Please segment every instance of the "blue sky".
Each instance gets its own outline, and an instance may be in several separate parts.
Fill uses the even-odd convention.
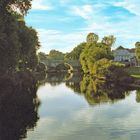
[[[43,51],[47,53],[52,49],[54,49],[65,52],[71,51],[75,46],[82,42],[86,40],[86,37],[89,32],[93,32],[99,35],[101,40],[105,35],[113,35],[118,39],[113,47],[114,48],[120,45],[130,48],[134,47],[135,42],[140,40],[140,0],[33,0],[32,4],[32,8],[29,12],[25,18],[28,25],[34,27],[38,32],[39,37],[41,44],[41,49],[38,51]]]

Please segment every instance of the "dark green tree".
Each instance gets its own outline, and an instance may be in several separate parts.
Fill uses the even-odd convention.
[[[65,58],[63,59],[68,60],[79,60],[80,58],[80,54],[81,54],[83,50],[86,45],[86,43],[84,42],[82,43],[81,43],[73,49],[70,53],[66,53]]]
[[[18,29],[18,25],[16,20],[15,17],[8,13],[6,17],[2,14],[4,13],[0,13],[0,61],[1,59],[0,63],[1,67],[0,68],[0,72],[7,72],[15,70],[18,66],[19,52],[20,45],[19,38],[17,33]]]
[[[0,66],[1,64],[0,71],[1,73],[6,72],[6,73],[13,72],[17,70],[19,70],[19,64],[26,64],[25,68],[29,68],[33,69],[35,67],[37,63],[37,59],[36,52],[39,46],[37,34],[35,30],[30,27],[27,27],[24,21],[24,16],[30,8],[31,6],[31,0],[4,0],[0,1],[0,60],[1,58]]]
[[[64,60],[64,54],[62,52],[55,50],[51,50],[49,53],[47,58],[50,60]]]
[[[43,52],[39,52],[38,55],[39,61],[43,61],[47,60],[47,55]]]
[[[23,68],[27,68],[34,69],[36,66],[38,62],[38,58],[36,52],[39,48],[40,47],[37,35],[37,33],[33,28],[29,27],[27,27],[24,21],[19,21],[19,31],[18,29],[19,40],[21,44],[20,51],[20,66],[21,64]]]

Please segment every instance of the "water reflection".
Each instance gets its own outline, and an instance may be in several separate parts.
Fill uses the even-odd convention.
[[[76,76],[75,77],[71,79],[66,82],[66,86],[70,88],[76,93],[81,95],[84,96],[87,101],[90,105],[93,105],[102,103],[106,103],[108,102],[113,103],[117,101],[118,100],[123,99],[131,93],[129,92],[133,90],[127,87],[123,87],[119,85],[121,84],[117,85],[112,83],[107,83],[107,82],[95,79],[95,81],[92,77],[88,76],[78,76],[78,79],[75,80]],[[140,97],[139,97],[140,95],[138,91],[137,96],[136,102],[137,101],[139,101]]]
[[[126,135],[130,132],[135,140],[139,138],[139,131],[140,129],[139,124],[140,110],[139,106],[140,98],[140,90],[136,90],[136,95],[129,93],[134,93],[130,89],[109,83],[106,83],[102,81],[94,80],[89,76],[77,75],[71,76],[73,75],[55,74],[48,74],[45,79],[40,78],[39,84],[44,84],[44,86],[40,87],[38,91],[39,100],[36,93],[38,84],[30,79],[29,80],[29,76],[18,76],[23,80],[15,80],[19,82],[15,82],[10,78],[0,78],[0,140],[19,140],[25,138],[29,140],[43,140],[47,139],[54,140],[72,140],[79,139],[83,140],[87,139],[90,140],[94,139],[101,140],[115,139],[118,140],[122,139],[126,140],[131,137]],[[39,107],[40,104],[39,99],[41,100],[41,106]],[[102,106],[95,106],[100,104]]]
[[[27,140],[74,140],[78,139],[83,140],[87,139],[88,140],[129,140],[127,139],[134,140],[139,140],[140,122],[140,104],[136,103],[139,101],[139,94],[138,90],[136,95],[134,91],[130,93],[131,89],[122,88],[112,84],[108,84],[101,81],[95,81],[91,78],[86,76],[78,75],[79,76],[74,75],[73,77],[65,82],[61,80],[60,84],[53,86],[47,82],[44,87],[41,87],[38,91],[38,95],[42,102],[39,110],[40,118],[38,122],[38,126],[33,133],[28,133]],[[55,83],[55,78],[53,80]]]
[[[139,104],[140,102],[140,90],[137,90],[136,93],[136,100]]]
[[[26,137],[26,134],[28,129],[33,129],[36,125],[36,123],[38,120],[39,119],[38,114],[39,101],[36,95],[37,87],[36,83],[31,83],[31,81],[29,85],[29,80],[25,83],[22,78],[21,80],[17,82],[12,79],[14,78],[12,78],[4,76],[0,78],[0,140],[19,140]]]
[[[131,91],[135,90],[128,87],[125,87],[121,86],[121,83],[118,84],[108,83],[107,82],[95,79],[87,75],[78,74],[78,73],[74,75],[73,74],[63,73],[50,73],[46,75],[46,78],[41,81],[40,80],[40,85],[45,85],[45,83],[49,83],[52,86],[57,86],[61,84],[61,83],[65,83],[66,86],[74,91],[74,93],[78,94],[84,97],[89,104],[92,105],[103,103],[107,103],[108,102],[113,103],[121,99],[125,99],[125,97],[129,95]],[[136,99],[137,102],[140,102],[140,90],[137,90],[137,94]]]
[[[73,74],[71,73],[48,73],[46,76],[46,78],[40,81],[41,85],[46,84],[44,83],[48,83],[52,85],[50,86],[56,86],[62,83],[63,82],[64,82],[72,78],[73,76]]]

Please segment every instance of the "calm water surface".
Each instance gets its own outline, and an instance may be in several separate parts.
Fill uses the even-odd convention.
[[[83,94],[80,91],[85,87],[78,87],[78,85],[82,86],[82,82],[78,81],[77,79],[72,81],[67,82],[57,82],[60,80],[53,78],[43,83],[46,83],[39,87],[37,94],[41,102],[38,112],[40,118],[37,123],[36,127],[32,130],[28,130],[26,140],[140,140],[140,105],[139,101],[140,95],[138,91],[129,91],[125,92],[121,90],[116,89],[112,90],[118,90],[117,93],[121,95],[119,96],[112,97],[111,93],[110,93],[112,89],[107,89],[107,92],[104,88],[100,91],[104,93],[100,96],[93,97],[93,94],[91,97],[91,87],[97,90],[96,87],[86,85],[88,91]],[[109,96],[105,94],[108,92]],[[123,94],[120,93],[123,92]]]

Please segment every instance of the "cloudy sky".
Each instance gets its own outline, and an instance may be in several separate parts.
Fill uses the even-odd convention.
[[[40,51],[43,51],[47,53],[52,49],[59,50],[65,52],[71,51],[75,46],[81,42],[85,41],[86,36],[89,32],[93,32],[99,35],[100,39],[101,38],[106,35],[114,35],[117,39],[116,44],[115,42],[114,48],[120,45],[130,48],[134,47],[135,42],[140,40],[140,0],[33,0],[32,4],[32,8],[26,17],[26,21],[28,25],[34,27],[38,32],[38,33],[42,47],[41,47]]]

